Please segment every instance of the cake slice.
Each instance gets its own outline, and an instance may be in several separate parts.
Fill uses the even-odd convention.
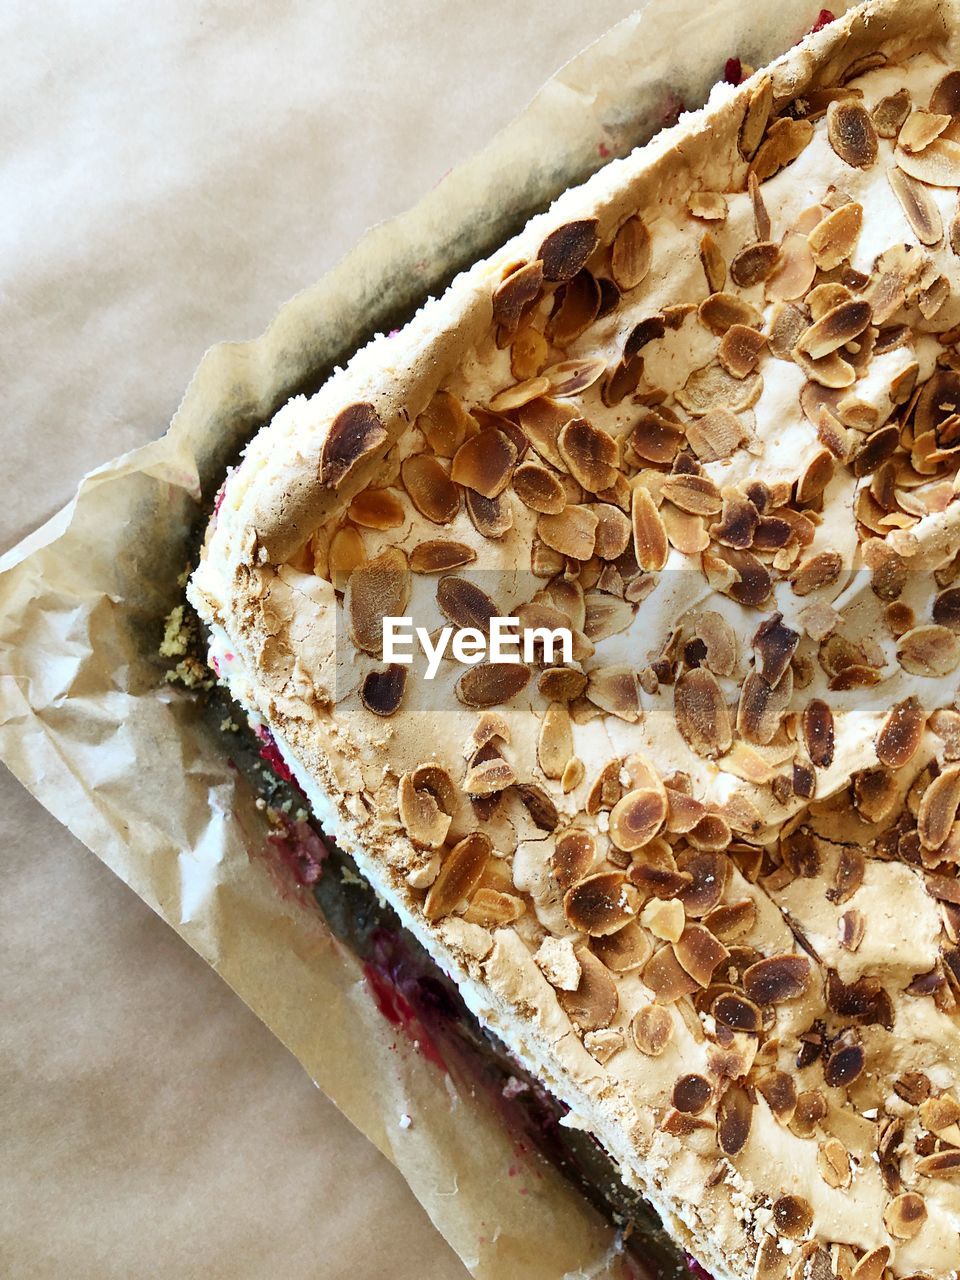
[[[291,400],[253,440],[221,493],[188,594],[211,630],[211,662],[255,723],[269,730],[320,819],[461,990],[469,1006],[593,1133],[680,1243],[717,1278],[955,1276],[960,1262],[960,879],[960,354],[960,56],[955,3],[863,4],[739,86],[718,85],[707,106],[570,192],[395,333],[371,342],[311,398]],[[569,655],[549,655],[541,635],[523,661],[481,662],[384,660],[384,618],[411,617],[431,647],[445,627],[490,633],[492,617],[568,635]]]

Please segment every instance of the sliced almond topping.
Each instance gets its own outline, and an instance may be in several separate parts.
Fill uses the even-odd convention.
[[[687,200],[687,207],[691,215],[704,221],[723,221],[727,215],[727,203],[725,198],[720,192],[702,191],[691,193]]]
[[[582,358],[563,361],[543,370],[543,376],[548,380],[552,394],[556,396],[573,396],[593,385],[606,372],[606,362],[598,358]]]
[[[563,832],[557,837],[554,851],[550,858],[551,868],[561,890],[566,890],[586,876],[593,866],[596,859],[596,844],[593,836],[585,829],[574,827]]]
[[[914,110],[904,123],[897,138],[897,145],[905,151],[912,153],[923,151],[926,147],[944,132],[951,122],[951,115]]]
[[[781,1124],[788,1124],[794,1115],[798,1099],[797,1089],[793,1078],[785,1072],[777,1070],[769,1073],[757,1081],[758,1092],[763,1096],[773,1114]]]
[[[931,112],[953,115],[960,113],[960,72],[955,70],[946,73],[938,83],[932,94],[929,106]]]
[[[859,203],[852,201],[829,213],[809,234],[808,241],[817,267],[824,271],[832,271],[850,258],[861,231],[863,219],[863,209]]]
[[[759,1005],[777,1004],[798,998],[808,989],[811,979],[810,964],[806,957],[792,952],[763,959],[750,966],[744,974],[744,986],[747,996]]]
[[[824,1065],[824,1073],[825,1083],[830,1087],[847,1087],[852,1084],[862,1075],[865,1065],[865,1053],[862,1045],[856,1042],[846,1043],[842,1037],[838,1044],[830,1053]]]
[[[960,143],[941,137],[935,140],[921,152],[913,154],[899,148],[895,152],[895,160],[900,169],[913,178],[930,186],[953,188],[960,187]]]
[[[382,717],[389,717],[397,711],[402,699],[406,683],[407,667],[399,664],[392,664],[383,671],[372,671],[365,676],[360,692],[361,703],[371,712]]]
[[[960,663],[960,638],[948,628],[934,624],[915,627],[900,637],[897,649],[897,658],[902,668],[912,674],[930,677],[944,677],[953,672]]]
[[[741,156],[746,160],[750,160],[755,154],[763,139],[770,117],[773,101],[773,86],[769,76],[764,76],[751,92],[739,133],[738,145]]]
[[[558,1000],[570,1019],[582,1032],[595,1031],[610,1025],[617,1013],[619,1002],[616,985],[607,968],[589,951],[584,949],[577,952],[581,968],[581,978],[576,990],[571,992],[558,991]]]
[[[538,741],[538,760],[545,777],[559,779],[573,753],[573,739],[570,718],[566,703],[554,702],[549,705],[542,721]]]
[[[827,114],[829,142],[836,154],[846,163],[856,168],[864,168],[873,164],[877,158],[878,148],[877,134],[869,114],[860,102],[848,100],[831,104]]]
[[[382,422],[374,406],[368,403],[358,403],[346,407],[336,416],[329,428],[322,448],[320,464],[320,481],[326,488],[336,488],[361,460],[371,456],[388,438]]]
[[[826,404],[820,404],[817,428],[818,437],[834,457],[844,462],[848,462],[855,448],[854,439],[851,433],[830,411]]]
[[[856,952],[859,948],[865,935],[866,921],[864,914],[857,909],[850,909],[841,915],[838,925],[838,943],[845,951]]]
[[[691,748],[699,755],[710,758],[722,755],[729,749],[732,742],[732,728],[729,713],[721,687],[712,672],[702,667],[685,672],[675,685],[674,710],[678,730]]]
[[[769,278],[777,264],[780,254],[779,245],[769,241],[762,241],[747,246],[734,257],[730,264],[730,275],[735,284],[742,288],[749,288],[761,283]],[[722,286],[722,284],[714,286],[714,292]]]
[[[502,413],[518,408],[547,393],[550,388],[550,383],[545,377],[537,376],[526,380],[520,383],[506,387],[492,397],[489,403],[489,407],[493,412]]]
[[[839,552],[821,552],[802,562],[792,577],[793,589],[796,594],[803,597],[833,584],[839,579],[843,566],[842,558]]]
[[[755,171],[748,174],[748,191],[753,208],[756,237],[758,241],[765,242],[770,240],[771,230],[771,219],[765,204],[759,182]]]
[[[664,941],[675,942],[681,937],[686,922],[684,906],[680,901],[652,898],[645,906],[641,914],[641,924],[656,937]]]
[[[581,696],[586,688],[587,678],[583,672],[570,667],[552,667],[544,670],[538,678],[538,690],[550,701],[563,702],[568,703]]]
[[[879,769],[862,771],[854,775],[854,805],[861,817],[868,822],[881,822],[890,815],[897,802],[897,790],[895,781],[888,772]]]
[[[695,515],[710,516],[719,514],[722,508],[722,502],[719,490],[712,480],[706,476],[679,473],[668,477],[660,485],[662,496],[681,509]]]
[[[433,922],[451,913],[461,901],[470,897],[479,884],[492,851],[492,846],[488,837],[480,832],[473,832],[457,843],[444,858],[438,876],[428,892],[423,909],[427,921]]]
[[[946,588],[934,598],[932,615],[934,622],[955,631],[960,631],[960,588]]]
[[[584,488],[593,493],[606,489],[614,484],[617,474],[618,451],[617,442],[605,431],[582,418],[576,418],[566,424],[558,434],[557,442],[560,455],[574,477]]]
[[[909,177],[899,168],[895,166],[888,170],[887,176],[891,187],[901,206],[911,228],[922,244],[929,245],[937,244],[943,237],[943,225],[939,209],[927,187]]]
[[[596,218],[568,222],[550,233],[540,246],[538,257],[542,261],[544,278],[550,281],[563,282],[570,280],[583,268],[599,243],[598,224]]]
[[[594,939],[591,945],[594,951],[608,969],[616,973],[630,972],[642,967],[650,957],[652,950],[652,945],[645,931],[635,921],[631,921],[609,936]]]
[[[556,305],[546,324],[546,335],[556,346],[565,347],[574,341],[586,331],[598,315],[602,301],[599,284],[589,271],[583,269],[568,283],[561,286],[556,295]],[[536,394],[545,393],[550,390],[549,379],[546,383]],[[528,393],[521,403],[526,403],[536,397]],[[500,407],[516,407],[516,398],[513,405]]]
[[[773,176],[800,155],[812,139],[815,127],[807,120],[796,120],[786,116],[773,122],[768,130],[767,135],[750,164],[750,170],[762,182]]]
[[[800,639],[799,633],[783,624],[782,615],[778,613],[761,623],[753,638],[753,645],[759,659],[758,666],[759,673],[770,686],[777,686],[786,672],[795,653]]]
[[[537,524],[537,533],[545,544],[573,560],[588,561],[594,552],[599,521],[597,515],[586,506],[570,505],[557,515],[540,515]]]
[[[773,1203],[772,1210],[773,1224],[780,1235],[795,1240],[803,1239],[813,1225],[813,1211],[808,1201],[801,1197],[791,1194],[782,1196]]]
[[[598,518],[595,545],[595,553],[601,560],[608,561],[616,560],[625,552],[631,541],[632,531],[631,521],[620,509],[609,503],[598,503],[593,505],[593,509]]]
[[[401,479],[415,508],[430,521],[440,524],[448,523],[455,518],[460,509],[461,501],[460,491],[437,459],[429,454],[422,454],[407,458],[401,465]]]
[[[766,745],[773,739],[789,706],[793,691],[793,680],[790,674],[773,688],[758,672],[751,672],[742,685],[737,717],[737,728],[743,738],[755,744]]]
[[[519,383],[535,377],[543,372],[543,368],[549,357],[549,346],[543,334],[533,323],[521,326],[510,345],[511,373]]]
[[[727,372],[739,379],[744,378],[756,368],[760,354],[767,341],[766,336],[758,331],[742,325],[733,325],[726,331],[718,349],[718,359]]]
[[[683,853],[678,861],[678,867],[692,879],[679,894],[687,915],[693,918],[702,917],[718,905],[724,893],[729,866],[725,857],[719,851],[687,853]],[[727,843],[729,843],[729,828],[727,827]]]
[[[640,217],[632,216],[618,230],[614,239],[611,252],[611,274],[620,290],[626,292],[638,286],[648,274],[652,259],[650,233]]]
[[[793,361],[793,352],[800,335],[807,328],[807,314],[799,305],[789,303],[775,309],[768,340],[769,349],[777,359]]]
[[[746,301],[735,294],[722,292],[714,292],[698,306],[698,314],[702,323],[714,333],[722,335],[735,323],[755,328],[762,321],[758,311]]]
[[[953,764],[946,768],[927,787],[920,802],[918,814],[918,829],[921,845],[926,849],[936,850],[941,848],[949,836],[960,806],[960,764]]]
[[[465,496],[467,511],[473,525],[482,536],[491,539],[500,539],[513,527],[513,513],[506,495],[502,494],[495,498],[487,498],[471,489],[466,489]]]
[[[728,957],[729,951],[701,924],[691,923],[686,926],[680,938],[672,945],[677,960],[682,968],[701,988],[709,986],[716,968]]]
[[[628,438],[630,447],[640,460],[663,464],[671,464],[682,446],[684,437],[679,425],[669,420],[655,411],[644,412],[632,430]]]
[[[384,530],[400,526],[404,519],[404,508],[395,491],[384,488],[363,490],[355,496],[350,505],[348,515],[351,520],[364,527],[380,530]]]
[[[662,1004],[670,1004],[697,990],[698,984],[681,966],[676,956],[672,945],[665,945],[654,953],[642,970],[642,981],[654,994],[656,1000]]]
[[[738,655],[738,645],[735,631],[722,615],[713,611],[706,611],[700,614],[695,625],[695,634],[704,644],[706,651],[702,664],[716,675],[729,676],[736,670]]]
[[[638,1050],[646,1056],[657,1057],[661,1056],[671,1041],[674,1029],[674,1019],[670,1010],[659,1004],[649,1004],[639,1009],[632,1020],[631,1027],[634,1042]]]
[[[730,992],[718,996],[711,1009],[717,1022],[735,1031],[750,1034],[758,1034],[762,1027],[762,1016],[760,1008],[746,997],[736,992]]]
[[[345,596],[345,607],[349,620],[350,636],[357,648],[376,656],[381,655],[383,642],[383,618],[387,616],[403,616],[409,599],[410,581],[406,556],[397,548],[391,548],[372,560],[355,568],[350,577]]]
[[[564,896],[563,907],[565,917],[571,926],[581,932],[597,937],[603,937],[615,933],[636,917],[638,906],[638,893],[634,886],[628,882],[622,872],[606,871],[592,875],[571,887]]]
[[[754,1103],[746,1090],[736,1085],[732,1085],[726,1089],[720,1100],[717,1113],[717,1137],[720,1148],[727,1157],[736,1156],[745,1146],[751,1129]]]
[[[877,737],[876,748],[878,759],[887,768],[898,769],[908,764],[919,749],[926,721],[926,717],[920,702],[914,695],[892,707]]]
[[[822,359],[858,337],[870,323],[871,311],[869,304],[862,301],[847,301],[829,310],[802,334],[798,344],[799,349],[807,353],[815,360]]]
[[[870,114],[879,137],[890,139],[896,137],[911,110],[911,100],[907,89],[901,89],[894,94],[880,99]]]
[[[438,585],[436,594],[437,604],[444,617],[457,626],[475,628],[485,633],[489,632],[490,619],[498,615],[498,605],[471,580],[451,575],[443,578]]]
[[[718,244],[711,232],[705,232],[701,238],[700,245],[700,257],[706,279],[707,287],[710,293],[715,293],[723,289],[726,278],[727,268]]]
[[[506,277],[493,293],[493,321],[511,334],[516,332],[523,310],[539,296],[543,282],[543,263],[538,260],[523,265]]]
[[[699,555],[710,546],[710,535],[707,530],[704,518],[682,510],[666,501],[660,511],[670,545],[686,555],[692,556]]]
[[[796,233],[790,233],[785,238],[781,247],[780,257],[773,271],[767,279],[765,292],[768,299],[784,301],[801,298],[807,293],[816,275],[816,264],[807,237]]]
[[[742,379],[733,378],[719,363],[712,363],[691,373],[683,387],[677,390],[675,399],[694,416],[700,416],[718,408],[725,408],[736,413],[753,406],[759,398],[763,385],[762,377],[757,371]]]
[[[345,590],[351,574],[359,566],[366,563],[367,557],[362,538],[358,531],[350,525],[344,525],[336,531],[331,539],[328,556],[330,578],[336,590]]]
[[[648,490],[641,485],[637,485],[632,492],[632,521],[635,557],[642,570],[659,571],[665,566],[669,552],[665,528],[656,506]]]
[[[566,795],[577,789],[583,781],[585,776],[585,766],[582,760],[576,756],[572,756],[565,767],[560,780],[562,793]]]
[[[642,788],[627,792],[614,806],[610,815],[609,836],[614,845],[625,852],[633,852],[647,844],[662,828],[667,816],[667,802],[663,791]]]
[[[469,796],[489,796],[498,794],[517,782],[517,776],[512,766],[505,760],[497,755],[477,762],[469,767],[463,781],[463,789]]]
[[[676,1110],[684,1114],[698,1115],[706,1108],[712,1097],[712,1087],[708,1079],[698,1074],[692,1073],[681,1076],[675,1083],[672,1093],[672,1102]]]
[[[527,686],[531,673],[529,667],[521,663],[482,663],[466,670],[457,682],[456,691],[458,699],[467,706],[478,708],[487,708],[507,702]]]
[[[891,1236],[903,1240],[911,1239],[919,1233],[927,1218],[927,1211],[925,1203],[921,1196],[913,1192],[904,1192],[888,1202],[884,1209],[883,1216],[884,1225]]]
[[[487,428],[465,441],[454,457],[451,469],[451,479],[489,499],[497,497],[509,483],[517,455],[516,445],[506,434],[494,428]]]
[[[398,785],[398,805],[400,820],[412,842],[423,848],[438,848],[443,844],[451,823],[451,817],[443,811],[434,795],[426,789],[416,789],[411,774],[403,774]]]
[[[636,723],[641,717],[638,676],[631,666],[623,664],[596,668],[589,673],[586,694],[590,701],[603,710],[629,723]]]
[[[544,514],[559,514],[564,508],[566,504],[564,489],[557,475],[540,464],[533,462],[524,462],[513,472],[513,487],[523,503],[531,509]]]
[[[468,922],[479,925],[484,928],[495,929],[514,922],[526,912],[525,902],[516,895],[486,887],[480,887],[474,894],[462,918]]]
[[[718,408],[689,423],[686,429],[686,439],[700,461],[709,462],[727,460],[748,437],[741,421],[728,409]]]
[[[410,557],[410,568],[413,572],[425,574],[444,572],[476,561],[476,552],[464,543],[451,540],[435,539],[420,543],[412,551]]]
[[[452,457],[468,435],[475,431],[476,423],[457,396],[447,390],[438,390],[427,407],[418,417],[416,422],[433,454],[444,457]]]
[[[822,700],[814,699],[805,708],[802,720],[804,739],[808,755],[815,766],[819,768],[827,768],[833,763],[835,747],[835,735],[833,715],[828,704]]]

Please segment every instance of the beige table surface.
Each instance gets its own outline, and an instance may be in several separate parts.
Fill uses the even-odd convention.
[[[257,335],[281,302],[332,266],[366,227],[411,205],[451,167],[483,145],[555,68],[630,10],[630,0],[362,0],[124,3],[119,0],[53,1],[0,9],[0,424],[0,551],[64,504],[82,472],[161,433],[205,347],[219,340]],[[452,1278],[466,1275],[396,1173],[313,1086],[297,1063],[187,946],[0,770],[0,844],[4,867],[0,912],[0,1273],[5,1278],[257,1277]],[[63,905],[55,934],[31,925],[32,904],[52,896]]]

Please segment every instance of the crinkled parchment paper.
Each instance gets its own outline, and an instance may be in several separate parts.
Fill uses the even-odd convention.
[[[549,1168],[518,1156],[488,1102],[456,1087],[382,1019],[353,958],[335,943],[305,896],[280,891],[262,852],[268,831],[251,795],[183,692],[168,684],[156,655],[164,615],[180,596],[177,580],[196,542],[201,509],[246,438],[292,393],[313,388],[365,338],[396,323],[566,186],[650,136],[682,104],[699,105],[730,55],[756,65],[783,51],[816,17],[818,4],[775,5],[759,0],[653,0],[560,72],[485,152],[456,170],[410,213],[372,231],[328,277],[287,304],[258,341],[216,347],[205,356],[165,437],[86,476],[70,506],[0,560],[0,756],[40,801],[183,936],[292,1050],[321,1087],[400,1169],[437,1226],[477,1277],[627,1275],[610,1228]]]

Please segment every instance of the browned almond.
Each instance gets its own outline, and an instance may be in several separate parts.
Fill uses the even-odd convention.
[[[605,966],[588,949],[578,950],[577,954],[581,967],[581,976],[577,989],[572,992],[557,990],[557,996],[560,1004],[572,1022],[583,1032],[601,1029],[610,1025],[617,1013],[619,1002],[616,984]]]
[[[505,414],[526,404],[547,393],[550,388],[549,381],[540,375],[506,387],[495,394],[489,401],[489,408],[493,413]],[[503,422],[504,434],[508,434],[506,422]]]
[[[719,514],[722,508],[722,499],[715,483],[708,476],[692,475],[680,473],[667,477],[660,486],[662,496],[681,509],[695,515],[710,516]]]
[[[756,368],[760,354],[766,343],[766,336],[755,329],[740,325],[733,325],[725,332],[718,349],[718,359],[727,372],[739,379],[744,378]]]
[[[636,723],[641,717],[638,676],[631,665],[622,664],[596,668],[590,671],[585,696],[603,710],[629,723]]]
[[[513,472],[513,487],[523,503],[531,509],[544,514],[559,514],[567,504],[563,487],[557,474],[536,462],[524,462]]]
[[[515,792],[528,811],[533,822],[540,830],[554,831],[559,823],[559,815],[555,804],[546,792],[536,784],[526,783],[515,786]]]
[[[734,574],[734,581],[722,588],[731,598],[744,605],[757,608],[765,604],[771,592],[772,580],[769,570],[759,559],[750,552],[728,547],[719,546],[717,559]],[[706,563],[707,552],[703,558]]]
[[[628,335],[623,347],[623,357],[625,362],[630,361],[641,352],[646,345],[663,337],[666,331],[665,319],[663,313],[657,313],[642,320],[633,327]]]
[[[747,104],[739,132],[738,145],[741,156],[746,160],[751,160],[761,143],[769,121],[773,102],[773,91],[772,82],[769,76],[764,76],[751,92]]]
[[[349,525],[345,525],[336,530],[331,540],[328,553],[330,579],[337,590],[345,590],[351,574],[358,566],[366,563],[367,557],[362,538],[357,529]]]
[[[510,357],[511,373],[518,382],[533,378],[540,374],[549,357],[549,346],[543,334],[533,323],[523,325],[514,337],[510,345]]]
[[[960,72],[954,70],[945,74],[935,87],[931,96],[929,107],[930,112],[952,115],[960,114]]]
[[[746,1144],[751,1128],[754,1103],[746,1090],[736,1085],[732,1085],[726,1089],[720,1100],[717,1112],[717,1138],[720,1148],[727,1157],[736,1156]]]
[[[652,257],[650,233],[642,219],[633,215],[619,228],[614,239],[611,252],[611,273],[616,284],[621,291],[626,292],[638,286],[648,274]]]
[[[524,901],[515,895],[487,887],[481,887],[475,892],[463,917],[468,922],[492,929],[511,923],[519,918],[525,913],[526,907]]]
[[[753,306],[735,294],[720,292],[714,292],[698,306],[698,314],[702,323],[714,333],[723,334],[735,323],[755,328],[760,322],[760,315]]]
[[[538,761],[545,777],[559,779],[573,753],[573,737],[569,712],[565,703],[551,702],[547,709],[542,722],[538,739]]]
[[[449,773],[441,766],[432,762],[427,762],[415,768],[410,776],[415,788],[420,791],[426,791],[436,799],[444,813],[452,815],[455,811],[458,801],[458,789]],[[505,740],[509,741],[509,730]]]
[[[808,241],[817,267],[824,271],[832,271],[849,258],[860,235],[863,219],[863,209],[859,203],[852,201],[841,206],[823,218],[809,234]]]
[[[960,1149],[940,1150],[917,1161],[917,1172],[922,1176],[944,1178],[957,1178],[960,1174]]]
[[[897,658],[902,668],[912,674],[930,677],[943,677],[952,673],[960,663],[960,638],[947,627],[934,624],[915,627],[900,637],[897,649]]]
[[[911,101],[907,89],[901,89],[895,93],[880,99],[871,113],[872,120],[879,137],[890,139],[896,137],[911,110]]]
[[[943,225],[939,209],[927,187],[909,177],[899,168],[895,166],[889,169],[887,175],[889,183],[901,206],[910,226],[922,244],[933,245],[939,242],[943,235]]]
[[[868,822],[880,822],[889,816],[897,801],[897,790],[895,781],[888,772],[879,769],[862,771],[854,775],[854,805],[861,817]]]
[[[383,671],[372,671],[365,676],[360,693],[361,700],[364,706],[373,713],[382,717],[389,717],[398,710],[404,693],[407,673],[407,666],[392,663]]]
[[[409,600],[410,580],[406,556],[397,548],[391,548],[372,560],[355,568],[350,577],[345,598],[345,606],[349,619],[350,635],[356,647],[377,657],[382,652],[383,638],[383,618],[387,616],[402,616]]]
[[[397,527],[404,522],[404,508],[396,492],[390,489],[364,489],[355,496],[350,505],[348,515],[351,520],[363,527],[381,530]]]
[[[708,987],[716,969],[728,956],[730,952],[704,926],[694,923],[686,925],[679,939],[672,944],[675,955],[681,967],[701,987]]]
[[[422,432],[430,449],[438,456],[452,457],[465,438],[476,429],[475,421],[457,396],[446,390],[438,390],[429,405],[417,418],[416,425]]]
[[[593,493],[606,489],[614,484],[617,474],[618,451],[617,442],[605,431],[582,418],[575,418],[566,424],[560,431],[557,438],[559,452],[570,473],[584,488]]]
[[[601,303],[600,287],[593,275],[587,270],[581,270],[573,279],[559,289],[556,296],[556,305],[546,324],[546,335],[555,346],[565,347],[582,335],[598,316]],[[537,394],[545,394],[552,389],[549,379],[544,379],[545,384]],[[507,407],[513,407],[533,399],[535,395],[527,395],[525,399]]]
[[[320,470],[320,481],[326,488],[336,488],[344,478],[362,459],[371,456],[388,438],[382,422],[374,406],[365,402],[346,406],[334,419],[329,428],[321,451]]]
[[[932,614],[935,623],[955,631],[960,631],[960,588],[954,587],[943,590],[934,598]]]
[[[451,823],[451,817],[444,812],[434,795],[429,790],[416,788],[411,774],[403,774],[398,785],[398,808],[400,820],[412,842],[420,847],[437,848],[443,844]]]
[[[839,552],[821,552],[802,562],[792,577],[793,591],[800,596],[805,596],[831,585],[839,579],[843,565],[842,558]]]
[[[927,1210],[923,1198],[915,1192],[904,1192],[888,1202],[884,1209],[883,1216],[884,1225],[891,1236],[902,1240],[911,1239],[919,1233],[927,1218]]]
[[[813,137],[814,127],[809,121],[783,117],[773,122],[768,129],[767,135],[750,163],[750,170],[762,182],[773,176],[802,153]]]
[[[636,915],[639,899],[637,891],[626,879],[622,872],[599,872],[582,880],[567,891],[563,900],[564,915],[570,925],[579,931],[598,938],[613,934],[630,922]]]
[[[813,1224],[813,1210],[808,1201],[799,1196],[788,1194],[778,1198],[772,1205],[772,1216],[773,1224],[780,1235],[796,1241],[805,1237]]]
[[[816,275],[816,263],[807,237],[797,233],[790,233],[784,239],[776,266],[766,281],[765,293],[768,299],[784,301],[802,298],[807,293]]]
[[[489,631],[490,620],[499,613],[496,603],[471,580],[450,575],[442,579],[437,586],[436,599],[441,613],[456,626],[475,628],[485,633]]]
[[[652,944],[647,933],[635,921],[631,921],[614,933],[602,938],[595,938],[591,944],[592,948],[607,968],[616,973],[630,972],[643,966],[652,954]]]
[[[897,146],[910,153],[920,152],[944,132],[951,122],[951,115],[915,110],[903,124],[897,140]]]
[[[746,246],[730,262],[730,277],[738,287],[747,288],[757,285],[768,279],[776,266],[780,255],[779,246],[772,242],[762,241]]]
[[[821,768],[827,768],[833,763],[835,747],[834,719],[829,705],[821,700],[815,699],[808,703],[803,714],[802,723],[805,743],[808,755],[815,766]]]
[[[877,736],[876,747],[878,759],[887,768],[898,769],[908,764],[919,748],[927,718],[920,703],[914,695],[892,707]]]
[[[670,1004],[697,990],[698,984],[680,964],[674,952],[673,946],[668,944],[655,951],[642,970],[642,981],[654,994],[656,1000],[662,1004]]]
[[[454,456],[451,471],[451,480],[491,499],[497,497],[509,483],[518,452],[515,444],[505,433],[493,428],[487,428],[466,440]]]
[[[815,360],[822,359],[859,336],[871,321],[871,306],[863,301],[847,301],[829,310],[802,334],[798,344],[799,349],[807,353]]]
[[[537,522],[537,533],[541,540],[549,547],[572,559],[584,561],[589,560],[594,552],[599,521],[597,515],[586,506],[570,505],[557,515],[540,515]]]
[[[599,243],[598,224],[595,218],[567,222],[548,235],[540,246],[538,256],[543,266],[543,275],[546,280],[560,282],[571,280],[585,265]]]
[[[758,371],[742,379],[733,378],[719,363],[712,363],[692,372],[683,387],[677,390],[676,397],[680,404],[696,417],[718,408],[725,408],[733,412],[739,412],[753,406],[759,398],[763,385],[762,377]]]
[[[856,168],[864,168],[873,164],[877,158],[878,148],[877,134],[869,114],[860,102],[850,100],[831,104],[827,116],[829,142],[836,154],[846,163]]]
[[[463,790],[472,797],[483,797],[496,795],[517,782],[517,776],[512,766],[500,756],[492,756],[476,762],[469,767],[463,782]]]
[[[678,424],[674,423],[655,411],[644,412],[628,436],[629,446],[640,460],[663,464],[671,463],[679,451],[684,440],[684,436]]]
[[[684,1114],[698,1115],[706,1108],[712,1097],[712,1085],[705,1077],[695,1073],[683,1074],[675,1083],[672,1092],[672,1102],[676,1110]]]
[[[482,536],[491,539],[500,539],[513,527],[513,513],[506,495],[502,494],[494,498],[487,498],[471,489],[466,489],[465,496],[467,511],[473,525]]]
[[[650,1004],[640,1008],[632,1020],[631,1029],[635,1045],[640,1052],[647,1056],[656,1057],[661,1056],[672,1039],[674,1028],[674,1018],[669,1009],[660,1004]]]
[[[722,290],[726,280],[727,268],[718,244],[711,232],[705,232],[701,238],[700,245],[700,256],[709,292],[713,294]]]
[[[549,701],[570,702],[583,694],[587,684],[587,676],[581,671],[567,667],[551,667],[544,670],[538,678],[538,689]]]
[[[521,663],[481,663],[465,671],[456,684],[457,698],[468,707],[485,708],[503,704],[520,692],[528,683],[531,673],[529,667]]]
[[[891,1255],[890,1246],[883,1245],[863,1255],[857,1263],[851,1274],[851,1280],[883,1280],[883,1276]]]
[[[614,806],[610,814],[609,835],[614,845],[625,852],[632,852],[648,844],[662,827],[667,817],[667,802],[663,791],[641,788],[627,792]]]
[[[696,637],[701,640],[706,650],[702,664],[716,675],[731,676],[735,671],[739,654],[737,638],[733,629],[722,615],[713,611],[706,611],[699,616],[695,625]]]
[[[921,845],[926,849],[937,850],[945,843],[957,818],[957,812],[960,807],[960,764],[953,764],[946,768],[927,787],[920,802],[918,814],[918,829]]]
[[[856,909],[850,909],[841,915],[838,927],[838,944],[844,949],[851,952],[856,952],[861,944],[865,935],[866,919],[863,912]]]
[[[862,1074],[865,1067],[865,1053],[862,1045],[856,1042],[845,1043],[843,1039],[832,1049],[824,1064],[824,1073],[825,1083],[830,1087],[847,1087],[853,1084]]]
[[[710,462],[729,459],[747,436],[744,426],[735,414],[724,408],[718,408],[689,423],[686,429],[686,439],[700,461]]]
[[[476,552],[465,544],[454,540],[436,539],[420,543],[412,551],[410,557],[410,568],[413,572],[425,574],[443,572],[469,564],[476,560]]]
[[[543,370],[543,375],[549,382],[552,395],[562,397],[575,395],[596,383],[606,370],[606,362],[598,358],[581,358],[563,361]]]
[[[436,458],[426,453],[407,458],[401,465],[401,479],[415,508],[430,521],[440,524],[448,523],[455,518],[460,509],[461,497],[459,489]]]
[[[775,1070],[761,1077],[757,1082],[757,1090],[764,1098],[776,1118],[783,1124],[787,1124],[792,1118],[797,1105],[798,1096],[795,1082],[791,1076],[783,1071]]]
[[[691,215],[704,221],[723,221],[727,215],[727,202],[722,193],[707,191],[699,191],[691,193],[687,200],[687,208]]]
[[[631,540],[632,528],[630,520],[619,508],[609,503],[597,503],[592,507],[598,518],[595,545],[595,553],[601,560],[608,561],[617,560],[626,550]]]
[[[648,571],[659,571],[666,564],[669,548],[664,525],[653,499],[645,487],[639,484],[634,487],[632,495],[632,521],[635,557],[641,568]]]
[[[807,314],[799,305],[789,303],[775,309],[768,340],[769,349],[777,359],[793,361],[793,352],[800,335],[807,326]]]
[[[712,1006],[712,1012],[717,1022],[735,1031],[750,1034],[758,1034],[762,1027],[762,1016],[760,1008],[745,996],[735,992],[728,992],[717,997]]]
[[[789,706],[793,691],[793,681],[790,673],[773,688],[758,672],[751,672],[742,685],[737,714],[737,730],[744,739],[757,745],[766,745],[773,739]]]
[[[710,758],[722,755],[729,749],[732,742],[732,729],[730,715],[720,686],[713,673],[702,667],[685,672],[675,685],[674,710],[678,730],[691,748],[699,755]]]
[[[749,967],[744,974],[744,988],[748,997],[759,1005],[777,1004],[798,998],[808,989],[811,979],[810,964],[806,957],[793,953],[787,953],[762,959]]]
[[[536,260],[521,266],[505,278],[493,293],[493,316],[495,323],[502,326],[509,333],[516,333],[523,310],[539,296],[543,282],[543,265],[541,261]]]
[[[931,186],[952,188],[960,186],[960,144],[942,137],[934,141],[919,153],[911,153],[898,148],[895,153],[896,164],[911,177]]]
[[[724,893],[729,866],[724,856],[718,851],[696,852],[684,851],[678,860],[678,868],[691,877],[690,883],[678,894],[687,915],[693,918],[702,917],[718,905]],[[707,815],[698,825],[718,815]],[[688,839],[694,836],[695,826],[688,835]],[[729,843],[729,828],[727,828],[727,843]]]
[[[769,241],[771,233],[771,219],[765,204],[759,182],[755,172],[751,172],[748,176],[748,191],[753,208],[756,237],[758,241],[764,242]]]
[[[561,890],[566,890],[588,875],[596,859],[596,844],[593,836],[585,829],[573,827],[558,835],[554,851],[550,858],[551,869]]]
[[[753,638],[753,646],[757,653],[759,674],[772,686],[778,685],[787,670],[799,644],[800,634],[783,624],[782,615],[778,613],[773,615],[759,626]]]

